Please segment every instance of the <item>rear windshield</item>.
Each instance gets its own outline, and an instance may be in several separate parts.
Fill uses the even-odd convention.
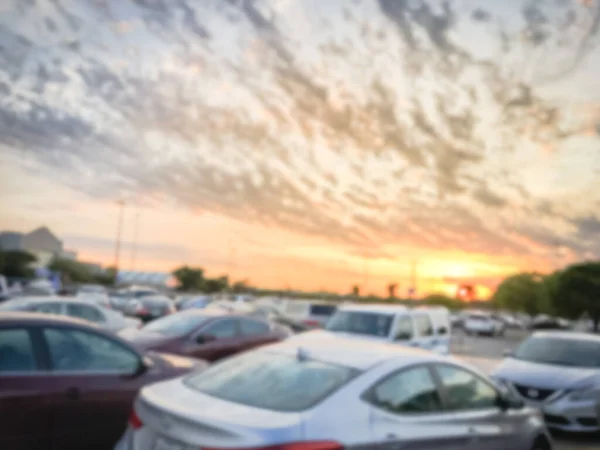
[[[480,315],[470,315],[469,317],[468,315],[468,320],[479,321],[488,321],[490,318],[488,316]]]
[[[188,386],[205,394],[231,402],[248,406],[282,412],[295,412],[309,409],[338,389],[360,372],[355,369],[312,360],[300,360],[294,356],[263,351],[255,351],[231,358],[211,366],[201,372],[189,376],[185,381]]]
[[[310,313],[311,315],[322,316],[329,316],[335,313],[337,307],[333,305],[312,304],[310,307]]]
[[[191,312],[180,312],[163,317],[153,321],[143,327],[142,330],[173,337],[185,336],[193,331],[209,319],[211,317]]]
[[[388,337],[390,332],[392,322],[394,316],[391,314],[387,314],[357,311],[337,311],[329,320],[325,328],[330,331],[337,332],[343,332],[381,337]]]

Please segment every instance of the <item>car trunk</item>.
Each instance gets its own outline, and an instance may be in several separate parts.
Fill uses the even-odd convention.
[[[135,450],[150,448],[163,444],[172,446],[185,445],[195,447],[249,447],[265,445],[273,442],[292,441],[300,441],[303,437],[301,424],[303,417],[301,413],[284,413],[246,406],[218,399],[195,390],[185,385],[182,378],[154,384],[143,389],[135,405],[136,414],[143,425],[134,436]]]

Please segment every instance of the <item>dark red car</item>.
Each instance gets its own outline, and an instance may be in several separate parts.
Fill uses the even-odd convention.
[[[152,350],[189,356],[209,361],[215,361],[245,350],[284,339],[291,334],[290,329],[260,318],[233,314],[219,310],[196,310],[192,309],[176,313],[156,320],[139,329],[124,330],[119,335],[129,340],[141,350]]]
[[[206,362],[178,356],[154,353],[142,354],[128,343],[112,334],[79,320],[43,314],[2,312],[0,316],[0,449],[21,450],[103,450],[112,448],[123,433],[132,404],[139,388],[147,384],[180,375],[207,366]]]

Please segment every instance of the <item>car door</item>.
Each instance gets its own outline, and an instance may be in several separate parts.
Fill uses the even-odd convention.
[[[445,410],[457,421],[466,424],[473,436],[473,449],[504,450],[517,447],[517,431],[523,418],[518,411],[503,411],[498,405],[499,392],[488,381],[476,374],[464,368],[450,364],[437,363],[431,366],[439,381]]]
[[[269,343],[278,341],[278,338],[271,331],[271,326],[267,323],[257,319],[244,318],[239,319],[240,335],[240,345],[241,349],[245,350]]]
[[[415,328],[414,324],[413,319],[410,315],[397,315],[394,327],[392,331],[392,342],[402,345],[410,346],[417,345],[412,342],[415,335]]]
[[[242,350],[239,331],[239,318],[228,317],[216,319],[192,334],[190,339],[183,347],[183,352],[186,356],[190,356],[210,361],[215,361],[234,354]],[[210,337],[210,340],[204,340],[205,337]]]
[[[416,332],[413,341],[417,346],[426,349],[432,349],[436,344],[436,338],[434,333],[433,324],[430,315],[426,313],[417,313],[413,315],[415,323],[415,330]]]
[[[52,413],[45,387],[45,377],[42,370],[43,364],[36,335],[34,329],[11,326],[0,328],[0,449],[23,450],[44,450],[48,449],[52,431]]]
[[[140,367],[141,357],[136,352],[113,339],[89,329],[57,325],[45,327],[41,330],[48,357],[50,371],[45,384],[52,406],[53,414],[53,430],[52,449],[59,450],[102,449],[112,448],[124,430],[130,408],[140,384],[140,378],[133,376]]]
[[[378,382],[362,396],[371,406],[371,425],[372,441],[380,448],[388,448],[430,450],[476,450],[470,446],[472,437],[468,425],[445,414],[439,386],[428,365],[422,364],[402,369]]]

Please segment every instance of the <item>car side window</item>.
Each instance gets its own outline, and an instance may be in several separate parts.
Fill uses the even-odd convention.
[[[82,330],[67,328],[44,328],[43,333],[48,345],[53,370],[58,371],[89,372],[105,372],[129,374],[134,373],[139,366],[140,358],[136,353],[115,341],[104,336]]]
[[[498,392],[491,385],[478,376],[462,368],[450,365],[436,365],[436,369],[444,389],[444,394],[446,409],[452,411],[460,411],[493,408],[497,406],[497,402]]]
[[[242,319],[240,322],[240,331],[243,336],[264,335],[269,333],[270,329],[268,325],[264,322],[259,321],[255,320]]]
[[[82,304],[67,304],[67,313],[69,316],[78,318],[97,323],[106,321],[105,320],[104,316],[95,308],[91,306]]]
[[[218,339],[231,338],[237,336],[237,321],[233,319],[223,319],[209,325],[203,332],[203,333],[211,335]]]
[[[403,370],[385,379],[374,387],[370,392],[369,399],[370,403],[391,413],[404,415],[409,414],[437,413],[442,412],[443,408],[440,396],[433,378],[428,368],[424,366],[420,366]]]
[[[25,329],[17,328],[11,328],[9,329],[0,329],[0,375],[5,374],[9,374],[12,372],[32,372],[37,371],[34,352],[29,332]]]
[[[59,303],[41,303],[39,304],[34,306],[32,309],[37,312],[51,314],[61,314],[62,312],[62,305]]]
[[[416,325],[418,336],[423,337],[433,336],[433,328],[431,320],[428,315],[416,315],[415,318]]]
[[[396,328],[396,333],[394,339],[395,341],[399,341],[410,340],[413,338],[413,324],[411,318],[407,316],[399,317]]]

